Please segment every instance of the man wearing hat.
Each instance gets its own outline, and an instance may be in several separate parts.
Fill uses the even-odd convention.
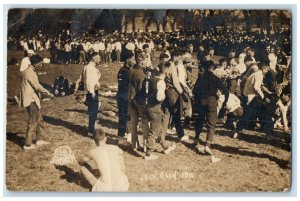
[[[88,65],[87,64],[84,68],[81,76],[85,87],[85,90],[87,90],[86,99],[88,105],[89,121],[88,132],[88,136],[92,137],[94,134],[95,128],[95,124],[97,117],[99,105],[99,97],[98,90],[100,87],[99,80],[101,76],[101,75],[100,71],[95,67],[100,64],[100,57],[98,53],[99,52],[92,52],[90,55],[91,59]]]
[[[139,118],[141,118],[141,125],[144,135],[146,130],[148,130],[148,124],[147,120],[142,117],[144,113],[146,105],[146,94],[145,85],[146,75],[145,71],[146,65],[146,58],[142,52],[137,52],[136,57],[137,64],[135,66],[131,71],[129,89],[129,100],[128,107],[130,115],[130,130],[132,134],[131,143],[132,141],[132,147],[134,151],[140,155],[138,149],[140,148],[137,133],[137,129]],[[149,160],[157,159],[157,156],[150,155],[146,155],[144,159]],[[143,136],[145,141],[147,138],[147,136]]]
[[[222,91],[225,96],[225,100],[222,104],[227,104],[229,94],[221,79],[214,75],[215,64],[211,61],[209,61],[206,66],[207,66],[203,74],[199,76],[196,82],[194,90],[195,97],[195,101],[197,106],[197,112],[199,116],[196,121],[195,130],[195,142],[197,146],[200,138],[200,137],[205,121],[207,121],[207,132],[206,143],[204,149],[197,147],[200,151],[213,156],[213,154],[210,149],[213,138],[215,132],[215,128],[217,120],[217,92],[218,90]],[[221,159],[216,159],[219,160]]]
[[[42,58],[36,55],[35,56],[33,51],[29,51],[29,55],[31,55],[31,59],[28,64],[23,63],[20,70],[22,72],[21,89],[21,98],[20,103],[28,112],[29,116],[26,134],[26,141],[23,147],[24,150],[28,150],[35,149],[36,146],[49,144],[49,142],[44,141],[42,138],[45,132],[44,133],[43,119],[40,111],[41,105],[39,97],[37,93],[45,94],[53,98],[53,95],[42,86],[39,82],[38,77],[35,71],[35,67],[42,62]],[[36,144],[33,144],[33,138],[36,134]]]
[[[124,137],[127,129],[128,109],[128,95],[130,76],[130,71],[135,64],[135,58],[133,53],[132,52],[128,52],[128,53],[125,64],[124,65],[119,71],[117,77],[118,75],[118,91],[117,95],[118,109],[119,115],[118,132],[118,136],[120,137]]]

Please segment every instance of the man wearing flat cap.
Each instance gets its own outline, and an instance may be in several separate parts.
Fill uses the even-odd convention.
[[[135,64],[135,58],[133,53],[129,52],[126,56],[125,64],[124,65],[118,72],[117,79],[118,77],[118,90],[117,94],[118,112],[119,117],[118,128],[118,136],[121,137],[125,137],[126,131],[127,131],[128,111],[128,96],[130,77],[130,72],[132,68]]]
[[[197,107],[196,109],[199,116],[196,121],[195,130],[195,143],[197,147],[200,152],[204,152],[212,156],[214,156],[211,150],[211,146],[213,138],[215,132],[215,128],[217,120],[217,92],[218,90],[222,91],[225,96],[225,100],[223,104],[227,104],[229,94],[227,89],[224,85],[220,78],[214,75],[215,64],[211,61],[208,61],[204,73],[200,75],[196,82],[194,89],[195,100]],[[206,142],[203,148],[199,147],[199,143],[200,135],[202,131],[205,121],[207,125],[207,131]],[[217,159],[218,162],[220,159]]]
[[[143,116],[145,109],[147,100],[146,99],[146,90],[145,90],[147,74],[151,72],[146,70],[146,59],[142,51],[136,53],[136,62],[137,62],[135,66],[132,70],[130,75],[129,94],[129,99],[128,108],[130,116],[130,130],[132,134],[131,143],[132,141],[132,147],[134,152],[140,155],[140,147],[138,139],[137,131],[138,121],[141,117],[141,125],[144,135],[146,130],[148,130],[148,123],[144,118],[143,120]],[[157,156],[151,155],[146,154],[145,159],[148,160],[152,160],[157,159]],[[146,140],[148,136],[143,136],[144,140]]]

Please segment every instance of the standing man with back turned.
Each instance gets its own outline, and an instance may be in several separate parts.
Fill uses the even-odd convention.
[[[223,84],[220,78],[214,75],[215,64],[211,61],[208,61],[206,66],[207,66],[203,74],[197,79],[194,90],[195,96],[195,100],[197,104],[198,108],[199,117],[196,121],[195,130],[195,140],[197,146],[199,141],[199,139],[206,119],[207,123],[207,132],[206,143],[204,149],[197,147],[199,150],[213,156],[214,155],[210,149],[213,138],[215,132],[215,128],[217,120],[217,91],[220,90],[225,96],[225,100],[223,104],[227,104],[229,94],[227,88]],[[218,162],[221,159],[217,159]]]

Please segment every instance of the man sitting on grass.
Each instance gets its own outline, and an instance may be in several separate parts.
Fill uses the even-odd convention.
[[[123,155],[122,157],[123,152],[118,147],[114,145],[110,145],[106,144],[107,137],[102,129],[95,130],[94,140],[97,146],[89,151],[87,156],[83,157],[79,163],[82,167],[81,168],[81,173],[85,178],[92,186],[92,191],[105,192],[121,192],[128,191],[129,187],[129,183],[126,175],[125,174],[125,166],[123,160]],[[100,177],[96,178],[88,169],[89,164],[86,163],[92,160],[94,160],[100,173]]]

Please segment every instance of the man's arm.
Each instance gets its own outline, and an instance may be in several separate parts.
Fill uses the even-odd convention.
[[[170,73],[171,73],[173,85],[178,93],[181,94],[183,93],[183,90],[180,84],[178,75],[177,71],[175,67],[172,67]],[[173,63],[172,65],[174,65]]]
[[[165,95],[166,85],[164,81],[162,80],[161,80],[157,82],[157,100],[159,101],[163,101],[165,99]]]
[[[82,83],[82,77],[83,79],[82,75],[81,73],[75,84],[74,95],[76,93],[79,87],[80,83],[81,81]]]
[[[47,90],[39,83],[38,78],[36,74],[33,70],[29,69],[31,70],[28,74],[27,79],[30,84],[33,88],[35,90],[43,94],[44,93],[50,96],[51,96],[51,93]]]
[[[78,164],[82,166],[83,165],[91,160],[92,159],[88,156],[86,155],[82,157],[78,162]]]
[[[262,99],[264,99],[264,95],[261,89],[262,84],[263,80],[263,76],[264,75],[260,74],[257,73],[254,77],[254,89],[257,94]]]
[[[178,66],[178,77],[179,83],[180,83],[182,88],[190,97],[192,96],[192,92],[191,90],[186,83],[186,76],[185,78],[186,72],[186,68],[185,70],[184,66],[180,66],[179,68]]]
[[[216,80],[218,89],[223,92],[223,93],[225,97],[225,99],[223,103],[222,107],[226,105],[229,98],[229,92],[225,85],[223,83],[220,78],[216,77],[215,76]]]

